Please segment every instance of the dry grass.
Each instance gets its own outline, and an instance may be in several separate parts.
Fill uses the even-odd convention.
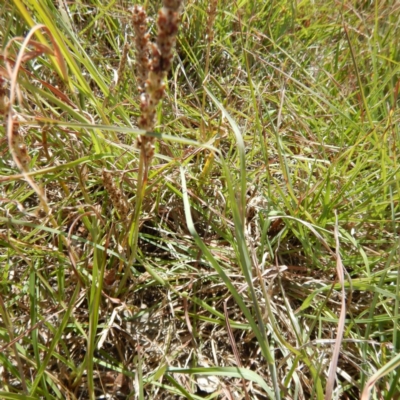
[[[399,169],[398,165],[400,61],[398,45],[400,8],[397,3],[327,2],[186,1],[166,0],[160,14],[161,0],[132,7],[126,2],[15,2],[5,3],[0,14],[2,53],[0,68],[0,110],[3,117],[0,146],[0,398],[9,399],[340,399],[395,399],[400,395],[399,378]]]

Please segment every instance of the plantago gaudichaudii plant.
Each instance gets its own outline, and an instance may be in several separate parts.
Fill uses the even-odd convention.
[[[183,0],[163,0],[163,7],[158,11],[157,26],[157,35],[155,43],[150,42],[147,30],[147,14],[142,6],[134,6],[132,21],[135,34],[137,79],[140,96],[140,114],[138,122],[138,127],[150,133],[154,130],[156,123],[156,109],[164,95],[165,89],[165,79],[171,67],[180,19],[180,10]],[[137,139],[137,145],[140,150],[138,181],[135,210],[132,224],[130,229],[129,242],[131,250],[131,255],[123,277],[120,282],[119,291],[123,289],[126,281],[130,275],[131,264],[136,260],[139,226],[139,220],[142,203],[146,189],[150,164],[154,156],[154,146],[155,138],[151,136],[140,135]]]

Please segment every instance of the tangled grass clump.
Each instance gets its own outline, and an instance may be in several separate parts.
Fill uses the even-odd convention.
[[[388,400],[399,396],[399,238],[398,231],[400,170],[398,165],[400,69],[397,52],[400,10],[395,3],[326,2],[175,0],[144,2],[128,10],[126,2],[30,2],[23,0],[6,2],[0,14],[0,36],[4,42],[0,60],[0,111],[3,122],[0,129],[0,398],[9,399],[148,399],[367,399],[369,395]]]

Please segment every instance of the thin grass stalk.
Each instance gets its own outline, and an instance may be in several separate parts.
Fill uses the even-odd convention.
[[[144,400],[144,391],[143,370],[143,358],[141,352],[142,354],[142,348],[138,348],[137,355],[137,372],[135,378],[137,379],[138,387],[138,400]]]
[[[37,323],[39,315],[38,314],[38,303],[37,299],[39,298],[39,286],[37,283],[36,266],[31,266],[30,270],[29,281],[30,310],[30,322],[33,326]],[[35,361],[37,365],[40,365],[39,335],[39,331],[35,328],[31,333],[32,346],[33,348]],[[43,377],[41,383],[44,390],[46,398],[49,398],[49,396],[45,377]]]
[[[338,360],[342,342],[343,338],[345,324],[346,312],[346,302],[344,280],[344,266],[343,266],[340,254],[339,232],[337,215],[335,211],[336,216],[336,220],[334,232],[335,239],[336,245],[336,253],[337,273],[339,282],[341,286],[341,307],[338,325],[337,328],[337,334],[334,347],[330,365],[329,369],[325,395],[325,400],[330,400],[332,397],[336,375]]]
[[[23,365],[15,342],[14,342],[14,329],[11,320],[8,315],[6,306],[1,295],[0,296],[0,314],[5,325],[11,342],[13,342],[11,346],[13,350],[15,357],[16,363],[17,361],[18,370],[23,391],[26,394],[28,394],[27,384],[25,379]]]
[[[211,49],[214,38],[214,23],[216,18],[217,12],[218,0],[210,0],[209,5],[207,11],[208,15],[207,22],[207,41],[206,56],[204,74],[203,87],[205,87],[210,78],[209,70],[210,68],[210,61]],[[215,134],[210,133],[209,135],[206,134],[205,117],[206,100],[207,94],[206,90],[203,90],[203,94],[201,106],[201,113],[202,117],[200,123],[200,133],[202,142],[209,139],[213,135],[215,138],[218,134],[218,132]],[[215,157],[215,152],[210,152],[204,164],[204,166],[200,175],[200,181],[205,181],[208,175],[212,169]],[[219,147],[219,141],[217,140],[215,144],[216,147]],[[210,132],[210,126],[207,126],[207,127]]]
[[[229,322],[229,316],[227,304],[227,300],[225,301],[224,302],[224,310],[226,327],[227,327],[228,336],[234,356],[238,367],[242,367],[242,365],[238,349],[237,347],[235,338],[233,334],[232,329]],[[244,379],[242,377],[242,385],[245,396],[245,400],[250,400],[248,392],[246,388],[246,384]]]
[[[256,132],[258,132],[262,152],[266,165],[268,165],[267,145],[267,141],[263,138],[263,129],[260,118],[260,112],[255,94],[255,90],[252,78],[251,68],[249,62],[249,52],[247,49],[247,38],[245,41],[244,36],[242,23],[241,18],[239,13],[238,15],[238,23],[240,31],[240,35],[239,35],[241,43],[241,48],[243,52],[243,57],[245,61],[245,64],[248,80],[254,112],[255,114]],[[252,148],[255,149],[254,141],[255,141],[257,136],[255,134]]]
[[[205,86],[209,78],[209,70],[210,62],[211,46],[214,38],[214,34],[213,27],[216,15],[217,10],[217,6],[218,0],[209,0],[209,5],[207,9],[208,18],[207,19],[207,44],[205,61],[203,86]],[[202,117],[200,122],[200,126],[201,140],[204,141],[208,139],[206,136],[205,118],[205,114],[206,100],[207,95],[206,91],[203,91],[203,94],[201,106],[201,113]]]
[[[131,253],[127,265],[128,266],[125,270],[121,279],[118,289],[117,294],[121,293],[125,286],[127,281],[131,275],[131,267],[136,260],[138,247],[139,226],[142,204],[144,197],[147,183],[147,179],[148,171],[146,172],[145,159],[145,155],[141,152],[139,157],[138,180],[136,199],[134,214],[130,223],[130,231],[128,239],[128,243]]]
[[[365,113],[366,113],[370,128],[373,132],[374,138],[377,144],[379,140],[375,131],[375,125],[371,115],[370,108],[367,101],[364,90],[362,81],[359,70],[357,61],[352,44],[346,25],[344,25],[344,29],[345,33],[348,43],[353,64],[355,71],[360,92],[364,108]]]
[[[96,248],[94,252],[92,272],[92,279],[89,297],[89,329],[87,351],[84,364],[87,366],[87,376],[89,400],[93,400],[96,398],[94,380],[94,354],[97,334],[100,306],[102,295],[102,291],[104,279],[105,263],[106,258],[100,250]],[[91,231],[92,240],[96,243],[96,242],[100,236],[100,232],[95,219]],[[108,242],[104,248],[107,249]]]

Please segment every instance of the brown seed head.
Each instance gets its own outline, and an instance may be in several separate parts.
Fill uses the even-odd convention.
[[[139,61],[143,55],[148,58],[142,63],[147,66],[146,73],[141,73],[141,87],[143,90],[140,99],[140,106],[141,114],[138,121],[139,127],[147,131],[153,131],[156,120],[156,107],[163,97],[165,90],[165,85],[164,80],[171,67],[173,55],[180,18],[179,10],[183,0],[163,0],[163,6],[158,14],[157,25],[158,31],[156,43],[150,43],[148,35],[143,29],[146,25],[147,21],[147,17],[143,8],[139,6],[135,6],[133,14],[133,20],[135,32],[138,58]],[[154,138],[142,136],[137,138],[137,145],[145,156],[148,165],[154,155]]]
[[[128,204],[123,193],[119,187],[117,187],[113,180],[111,173],[103,169],[102,175],[104,186],[110,197],[114,207],[118,212],[121,219],[125,219],[127,217],[129,210]]]
[[[149,67],[149,35],[147,31],[147,15],[143,7],[136,5],[133,10],[132,18],[134,31],[135,35],[136,59],[136,68],[138,82],[138,86],[140,93],[144,92],[144,84],[147,78]]]

